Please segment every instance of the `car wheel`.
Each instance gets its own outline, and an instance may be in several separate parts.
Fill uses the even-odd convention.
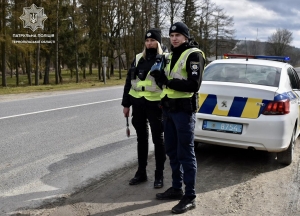
[[[293,131],[289,147],[285,151],[281,152],[278,152],[277,155],[277,161],[282,164],[285,165],[290,165],[292,163],[294,150],[295,143],[296,141],[295,137],[296,127]]]

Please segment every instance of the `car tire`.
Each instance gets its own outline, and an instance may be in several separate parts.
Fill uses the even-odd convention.
[[[291,139],[289,147],[285,151],[281,152],[278,152],[277,155],[277,161],[282,164],[285,165],[290,165],[292,162],[293,158],[294,148],[296,141],[295,135],[296,131],[296,128],[294,128]]]
[[[196,151],[197,147],[198,149],[199,143],[195,141],[194,144],[194,148]]]

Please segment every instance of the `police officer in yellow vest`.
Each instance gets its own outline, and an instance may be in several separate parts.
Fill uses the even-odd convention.
[[[163,177],[164,165],[166,158],[163,136],[162,113],[162,109],[159,107],[161,90],[157,85],[153,77],[149,75],[149,71],[155,62],[157,54],[163,54],[161,46],[161,30],[156,28],[147,30],[145,37],[145,45],[142,53],[137,54],[128,72],[124,89],[122,103],[124,116],[128,117],[130,113],[130,106],[132,106],[132,123],[136,131],[137,139],[138,169],[134,177],[129,182],[130,185],[136,185],[147,180],[147,174],[146,170],[148,155],[148,143],[149,133],[148,124],[150,124],[154,149],[156,164],[154,188],[159,188],[163,187]]]
[[[166,153],[169,158],[172,171],[172,186],[163,193],[156,194],[156,198],[161,200],[174,199],[180,199],[180,202],[172,208],[172,213],[183,213],[191,209],[195,208],[195,200],[196,196],[195,187],[197,168],[197,163],[194,150],[194,139],[195,113],[198,108],[198,91],[200,87],[205,63],[205,54],[198,48],[198,44],[190,38],[189,29],[183,22],[178,22],[171,25],[169,31],[171,46],[171,51],[166,60],[166,65],[164,69],[164,74],[157,71],[151,73],[155,78],[156,82],[164,89],[161,95],[163,110],[164,136]],[[183,182],[185,185],[185,190],[183,190]]]

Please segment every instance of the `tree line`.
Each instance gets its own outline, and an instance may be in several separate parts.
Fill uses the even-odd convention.
[[[16,86],[19,86],[19,75],[27,75],[29,85],[49,84],[49,75],[52,70],[55,74],[55,83],[60,84],[64,82],[61,72],[62,66],[66,66],[70,72],[70,76],[75,78],[78,83],[80,73],[83,79],[96,68],[98,81],[104,78],[103,67],[107,68],[106,75],[108,79],[117,71],[120,79],[122,78],[121,70],[128,68],[135,55],[142,50],[144,43],[144,34],[148,28],[161,28],[163,35],[163,43],[168,47],[168,32],[170,25],[178,21],[185,22],[190,29],[191,34],[207,56],[218,56],[233,49],[236,45],[234,23],[233,17],[226,14],[225,10],[209,0],[89,0],[55,0],[51,1],[43,0],[1,0],[0,32],[1,54],[0,69],[2,76],[2,86],[7,86],[6,79],[7,74],[16,78]],[[20,17],[23,13],[25,7],[29,7],[33,4],[42,9],[47,17],[42,28],[37,28],[34,32],[30,29],[25,27]],[[13,36],[17,34],[30,35],[40,35],[47,34],[52,36],[47,39],[54,43],[15,43],[19,38]],[[42,40],[37,36],[38,38],[22,37],[22,40]],[[108,62],[104,66],[102,61],[103,57],[108,57]],[[34,83],[32,83],[32,74],[34,74]]]
[[[188,25],[195,40],[199,42],[201,47],[206,54],[210,55],[215,38],[233,39],[233,17],[227,16],[225,11],[209,0],[198,1],[194,0],[183,1],[179,0],[57,0],[53,1],[39,0],[1,0],[1,20],[0,25],[1,35],[0,39],[2,59],[0,63],[2,75],[2,86],[6,86],[6,73],[16,75],[16,86],[20,85],[18,78],[20,74],[27,74],[29,85],[39,85],[39,80],[43,80],[43,84],[49,84],[50,66],[54,66],[56,84],[62,83],[61,66],[66,66],[70,71],[71,76],[75,76],[78,83],[80,70],[84,79],[88,73],[92,73],[92,68],[97,68],[99,80],[103,79],[103,70],[102,57],[108,56],[107,72],[108,79],[117,70],[121,79],[121,69],[126,69],[134,58],[135,54],[142,50],[144,42],[144,35],[147,29],[155,27],[161,28],[164,36],[168,36],[169,25],[177,21],[183,21]],[[29,7],[33,4],[43,8],[47,18],[44,22],[44,28],[35,30],[34,34],[53,34],[55,43],[47,44],[31,44],[13,43],[13,34],[33,34],[30,29],[24,28],[23,23],[20,19],[24,7]],[[31,84],[31,74],[35,74],[35,81]],[[33,38],[21,38],[28,41]]]

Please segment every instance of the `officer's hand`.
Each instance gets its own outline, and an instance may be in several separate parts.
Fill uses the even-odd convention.
[[[151,71],[150,74],[152,76],[156,79],[159,79],[160,75],[161,77],[161,72],[158,70],[153,70],[155,71]]]
[[[159,77],[155,79],[156,82],[160,84],[165,85],[167,84],[168,80],[163,70],[162,72],[161,72]]]
[[[167,85],[168,81],[168,79],[165,74],[163,70],[162,72],[159,77],[160,78],[155,79],[156,84],[162,89],[162,87],[163,85]]]
[[[129,117],[130,109],[129,107],[124,107],[123,109],[124,117]]]

